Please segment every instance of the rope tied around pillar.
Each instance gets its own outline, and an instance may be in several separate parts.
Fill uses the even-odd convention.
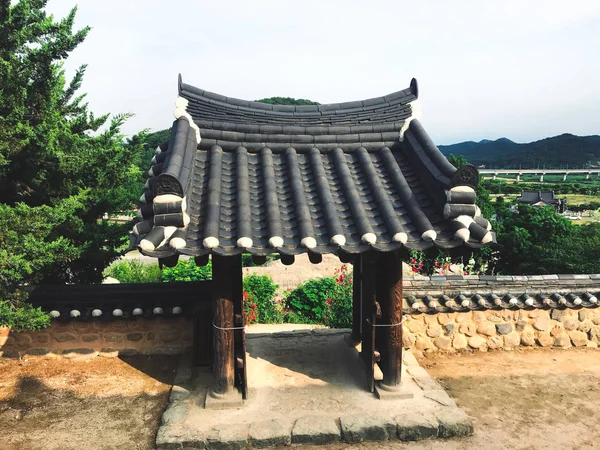
[[[214,321],[212,324],[214,328],[219,330],[222,331],[226,331],[241,330],[245,330],[246,328],[246,326],[239,327],[235,327],[223,328],[216,325],[215,326]]]
[[[375,324],[371,323],[370,319],[367,318],[366,320],[371,326],[376,327],[394,327],[402,325],[407,319],[407,317],[404,317],[400,322],[393,324]]]

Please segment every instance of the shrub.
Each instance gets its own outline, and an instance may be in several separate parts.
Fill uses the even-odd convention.
[[[269,276],[252,274],[244,278],[243,282],[244,296],[244,313],[246,317],[246,323],[250,324],[255,323],[281,323],[283,320],[279,303],[274,300],[275,293],[279,286],[273,282]]]
[[[332,277],[324,277],[306,281],[306,282],[289,292],[285,298],[285,304],[286,308],[309,323],[324,323],[328,309],[327,300],[333,297],[335,289],[335,279]]]
[[[337,268],[335,277],[326,277],[310,280],[287,293],[285,299],[285,305],[288,311],[284,320],[289,323],[306,323],[323,324],[333,328],[341,328],[350,327],[352,322],[352,290],[353,286],[352,277],[349,273],[347,266],[343,265],[339,270]]]
[[[105,270],[104,275],[117,279],[122,283],[143,283],[160,282],[162,281],[161,272],[158,264],[146,264],[136,260],[122,260],[114,263]]]
[[[162,280],[166,282],[197,281],[208,280],[212,278],[212,263],[210,262],[205,266],[197,266],[193,258],[186,260],[180,260],[176,266],[171,268],[165,266],[162,270]]]
[[[50,325],[50,316],[44,312],[39,307],[35,308],[31,305],[27,303],[20,303],[18,307],[7,301],[0,301],[0,326],[11,327],[11,330],[17,332],[25,330],[37,331],[46,328]]]
[[[326,302],[328,308],[328,312],[325,318],[324,324],[332,328],[350,328],[352,324],[353,281],[353,276],[350,274],[346,265],[342,265],[340,269],[336,270],[335,285],[333,294]]]

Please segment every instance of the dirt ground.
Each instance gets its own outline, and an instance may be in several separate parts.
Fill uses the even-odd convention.
[[[420,361],[424,368],[442,384],[462,408],[473,418],[475,433],[471,438],[405,444],[400,442],[374,443],[350,446],[341,444],[328,446],[327,450],[343,450],[450,449],[456,450],[505,449],[585,449],[600,448],[600,415],[598,411],[600,403],[600,351],[593,349],[546,350],[535,349],[443,356],[439,355]],[[323,449],[323,447],[308,447],[312,450]]]
[[[407,444],[399,442],[376,443],[357,445],[340,444],[324,447],[303,447],[307,450],[394,449],[529,449],[554,448],[577,449],[600,448],[600,388],[600,351],[591,349],[547,350],[536,349],[447,356],[439,355],[423,360],[422,364],[439,381],[474,420],[475,434],[472,438]],[[0,360],[0,449],[42,449],[151,449],[178,358],[157,358],[95,359],[90,362],[80,362],[34,358],[28,361]]]
[[[0,450],[19,450],[88,449],[93,450],[152,449],[162,413],[166,407],[169,393],[179,358],[175,356],[146,357],[145,356],[122,358],[96,358],[88,362],[61,359],[51,360],[39,357],[21,360],[0,359]]]

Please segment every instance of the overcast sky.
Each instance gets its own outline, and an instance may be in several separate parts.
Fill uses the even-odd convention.
[[[76,25],[93,27],[89,35],[65,63],[69,76],[79,64],[89,64],[82,91],[87,93],[91,110],[98,114],[106,112],[133,112],[136,116],[127,123],[124,132],[134,133],[146,127],[155,130],[170,127],[177,90],[177,73],[181,73],[186,83],[228,96],[251,100],[274,96],[305,98],[324,103],[357,100],[383,95],[408,87],[411,77],[418,78],[424,126],[437,144],[506,137],[522,143],[568,132],[581,135],[600,134],[600,0],[582,1],[384,1],[320,0],[230,1],[86,0],[80,2]],[[48,10],[61,18],[76,4],[73,0],[49,0]]]

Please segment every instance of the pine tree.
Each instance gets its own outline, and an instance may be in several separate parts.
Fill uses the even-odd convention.
[[[62,61],[84,40],[90,29],[73,30],[76,7],[63,19],[58,21],[44,10],[47,0],[0,0],[0,300],[18,300],[19,286],[41,283],[94,282],[101,280],[103,269],[123,250],[127,234],[123,225],[116,225],[102,218],[107,214],[130,209],[139,193],[143,176],[138,164],[142,154],[142,135],[126,141],[119,130],[129,115],[95,116],[89,111],[84,95],[79,94],[86,66],[81,66],[69,83],[66,79]]]

